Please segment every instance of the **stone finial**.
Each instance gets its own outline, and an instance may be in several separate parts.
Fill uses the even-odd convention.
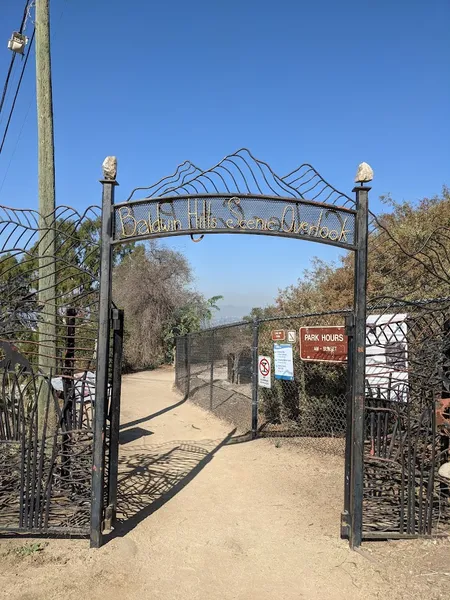
[[[355,179],[355,183],[366,183],[372,181],[374,173],[370,165],[363,161],[358,167],[357,173]]]
[[[105,180],[115,180],[117,173],[117,158],[113,156],[107,156],[103,162],[102,166],[103,172],[103,176]]]
[[[450,462],[449,462],[442,464],[438,471],[439,475],[440,476],[448,480],[450,480]]]

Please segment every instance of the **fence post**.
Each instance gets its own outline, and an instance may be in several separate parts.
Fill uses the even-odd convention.
[[[179,339],[178,335],[175,339],[175,343],[174,352],[173,362],[175,373],[175,386],[178,390],[179,388],[179,380],[178,367],[179,359],[178,361],[179,349]]]
[[[344,490],[344,509],[341,515],[341,538],[348,539],[350,530],[350,509],[351,487],[351,471],[352,449],[352,437],[353,433],[352,424],[352,400],[353,374],[353,347],[354,325],[354,314],[345,316],[345,332],[348,338],[347,365],[346,413],[346,427],[345,450],[345,467]]]
[[[215,338],[215,330],[213,329],[211,334],[210,353],[210,411],[214,410],[213,409],[213,390],[214,370],[214,360]]]
[[[187,379],[186,394],[186,398],[188,398],[190,393],[190,388],[191,366],[191,337],[188,333],[186,336],[186,373]]]
[[[300,370],[299,368],[300,380],[300,398],[298,407],[299,411],[298,419],[299,425],[303,428],[305,422],[304,415],[307,405],[306,383],[305,370],[305,362],[300,358],[299,364]]]
[[[357,186],[353,190],[356,194],[356,237],[355,270],[354,312],[355,320],[353,350],[352,420],[352,449],[351,472],[351,502],[350,513],[351,517],[350,540],[350,545],[353,549],[360,546],[362,539],[364,464],[364,415],[365,393],[366,333],[366,298],[367,276],[368,232],[368,193],[371,188],[364,186]]]
[[[122,366],[124,323],[124,310],[112,309],[113,332],[113,367],[112,387],[109,418],[110,420],[109,463],[108,500],[108,504],[105,514],[105,529],[113,529],[116,521],[117,503],[117,492],[118,470],[120,416],[121,394]]]
[[[97,358],[95,392],[94,417],[93,428],[94,432],[93,449],[92,486],[90,540],[91,547],[98,548],[102,545],[102,537],[104,494],[104,457],[105,419],[107,402],[108,384],[110,317],[111,283],[112,253],[111,241],[112,231],[112,208],[114,201],[114,192],[117,180],[101,180],[103,188],[102,203],[101,232],[100,240],[101,246],[100,282],[99,291],[99,318],[97,344]]]
[[[259,331],[259,321],[254,318],[253,325],[252,359],[252,439],[257,438],[258,420],[258,353]]]

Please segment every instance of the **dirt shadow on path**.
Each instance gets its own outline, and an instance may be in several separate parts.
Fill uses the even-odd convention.
[[[118,503],[118,516],[115,530],[104,540],[107,541],[116,537],[123,537],[132,530],[142,521],[162,507],[167,502],[186,487],[205,467],[219,450],[226,445],[239,442],[241,438],[234,438],[235,428],[221,440],[181,441],[172,441],[155,446],[134,447],[129,455],[122,455],[119,460]]]
[[[184,404],[188,400],[188,396],[184,396],[181,400],[158,411],[146,416],[126,423],[120,424],[119,430],[122,432],[124,430],[141,424],[156,418]]]

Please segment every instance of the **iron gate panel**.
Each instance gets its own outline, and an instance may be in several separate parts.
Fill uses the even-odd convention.
[[[439,476],[439,468],[448,458],[448,437],[450,432],[448,417],[437,418],[442,399],[449,398],[448,374],[450,340],[448,328],[450,305],[448,300],[418,303],[394,302],[372,310],[367,329],[368,364],[366,370],[365,449],[363,523],[365,537],[410,537],[435,534],[448,529],[450,522],[450,511],[448,481]]]
[[[81,394],[74,388],[67,393],[55,391],[50,378],[23,366],[28,361],[4,342],[0,346],[9,358],[12,354],[21,364],[10,361],[4,365],[1,375],[0,437],[0,530],[12,532],[82,534],[88,534],[90,523],[90,493],[92,450],[92,397],[83,393],[88,387],[85,375],[75,384]],[[39,420],[38,408],[42,395],[46,395],[42,424]]]
[[[86,535],[90,530],[93,429],[95,402],[95,342],[97,334],[99,251],[99,210],[93,206],[81,214],[70,208],[62,206],[44,219],[35,211],[0,207],[0,529],[12,532],[70,534]],[[43,257],[54,266],[55,286],[41,276],[40,266]],[[51,334],[40,325],[55,319],[55,330]],[[45,288],[50,291],[43,302],[39,292]]]

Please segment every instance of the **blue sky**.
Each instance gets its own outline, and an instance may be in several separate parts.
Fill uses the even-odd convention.
[[[449,169],[450,44],[448,33],[450,6],[447,0],[376,2],[318,0],[314,2],[247,0],[168,2],[101,0],[52,0],[52,37],[57,189],[57,202],[81,208],[100,202],[101,162],[106,155],[117,155],[119,164],[117,201],[125,199],[132,188],[153,183],[188,158],[205,169],[244,145],[282,176],[304,162],[312,163],[327,180],[349,194],[358,162],[368,161],[376,171],[371,196],[371,209],[380,210],[379,195],[389,193],[396,199],[415,199],[439,193],[443,184],[450,184]],[[224,235],[207,237],[197,245],[185,237],[165,242],[186,254],[196,271],[197,287],[207,295],[224,294],[226,305],[266,305],[279,289],[295,282],[313,255],[333,259],[338,251],[316,244],[276,238]],[[0,157],[0,204],[19,207],[37,207],[37,155],[34,66],[31,56],[6,145]],[[0,80],[3,84],[10,57],[6,44],[12,31],[19,26],[23,2],[0,4]],[[15,79],[20,69],[16,60]]]

